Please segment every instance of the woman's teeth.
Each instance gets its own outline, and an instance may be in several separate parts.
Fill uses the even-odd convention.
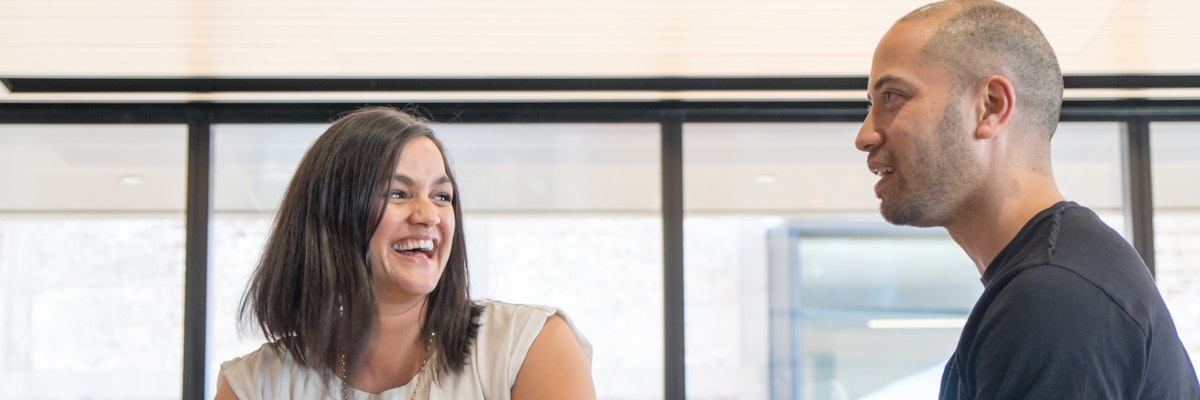
[[[416,250],[427,251],[433,249],[433,240],[414,240],[412,241],[407,241],[400,243],[396,243],[392,245],[392,249],[396,251],[409,251]]]

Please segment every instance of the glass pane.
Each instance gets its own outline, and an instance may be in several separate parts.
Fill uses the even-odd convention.
[[[1154,210],[1155,269],[1157,284],[1172,315],[1181,338],[1196,368],[1200,371],[1200,186],[1196,185],[1200,180],[1200,123],[1192,122],[1157,122],[1151,124],[1151,150]]]
[[[962,323],[982,289],[975,266],[943,230],[893,227],[882,220],[872,188],[877,178],[866,172],[866,155],[853,147],[853,134],[860,127],[857,123],[733,124],[685,124],[685,263],[687,390],[691,397],[751,399],[931,398],[937,395],[942,367],[954,349]],[[1054,140],[1054,169],[1065,196],[1097,210],[1112,225],[1123,230],[1119,125],[1112,123],[1063,123]]]
[[[661,204],[658,125],[644,124],[445,124],[434,127],[446,145],[460,183],[465,211],[514,213],[613,212],[620,214],[657,214]]]
[[[791,280],[772,279],[772,295],[793,295],[792,308],[773,307],[789,302],[772,301],[773,332],[791,332],[793,337],[772,337],[772,343],[799,342],[795,347],[803,349],[802,363],[790,373],[808,383],[790,391],[807,399],[863,398],[868,399],[935,398],[942,369],[957,340],[967,314],[982,291],[978,274],[968,258],[943,230],[933,229],[899,228],[876,223],[842,224],[832,227],[800,223],[788,227],[787,263]],[[797,309],[801,315],[785,324],[784,312]],[[776,387],[774,398],[785,398],[786,387]],[[785,376],[777,364],[773,377]]]
[[[326,124],[275,124],[265,125],[219,124],[212,127],[214,164],[213,169],[213,207],[217,213],[260,213],[273,214],[281,201],[283,193],[304,153],[312,143],[326,128]]]
[[[283,193],[305,150],[327,126],[323,124],[282,124],[260,125],[223,124],[213,126],[213,213],[210,226],[210,260],[208,292],[205,399],[214,397],[220,363],[257,349],[264,341],[254,326],[240,326],[237,317],[238,307],[245,287],[262,251],[264,243]]]
[[[440,124],[433,127],[444,142],[458,179],[462,199],[474,298],[553,305],[564,309],[594,346],[592,369],[600,398],[657,398],[662,394],[662,279],[658,125],[644,124]],[[211,270],[210,323],[208,379],[213,387],[220,362],[255,349],[263,340],[251,332],[238,338],[236,307],[261,248],[282,193],[301,155],[326,125],[215,125],[217,215],[214,220],[213,249],[217,262]]]
[[[1121,125],[1114,122],[1066,122],[1060,124],[1052,140],[1052,168],[1060,190],[1067,199],[1092,209],[1111,227],[1122,234],[1127,240],[1131,237],[1124,220],[1125,212],[1121,146],[1122,138]]]
[[[183,215],[186,160],[186,130],[185,126],[117,125],[0,125],[0,218],[0,361],[0,399],[91,399],[178,398],[181,392],[185,228]]]
[[[617,399],[660,398],[663,392],[662,238],[659,127],[654,124],[447,124],[436,127],[447,146],[460,182],[471,265],[472,296],[478,298],[552,305],[564,309],[594,346],[592,369],[598,398]]]
[[[940,370],[957,339],[958,327],[981,289],[974,267],[942,230],[897,228],[882,222],[873,189],[876,178],[866,171],[864,154],[854,149],[852,132],[858,131],[858,123],[816,123],[808,124],[685,124],[685,276],[688,397],[744,399],[796,399],[857,398],[867,396],[935,396]],[[879,250],[877,259],[861,258],[863,248],[907,249],[925,261],[919,264],[894,262],[905,257]],[[941,325],[921,328],[893,327],[888,323],[914,321],[940,321]],[[920,295],[932,290],[956,294],[935,299]]]

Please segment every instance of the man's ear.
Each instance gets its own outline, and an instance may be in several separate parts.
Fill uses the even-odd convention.
[[[1005,77],[998,75],[992,75],[982,79],[977,86],[980,96],[978,97],[977,110],[979,111],[975,135],[977,139],[990,139],[996,137],[1008,124],[1015,108],[1016,96],[1012,83]]]

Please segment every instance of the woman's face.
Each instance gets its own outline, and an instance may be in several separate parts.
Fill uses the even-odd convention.
[[[453,190],[441,153],[432,140],[426,137],[419,137],[409,141],[403,148],[386,194],[386,204],[381,221],[370,239],[370,263],[374,277],[374,291],[381,300],[387,297],[419,297],[428,294],[435,288],[450,255],[456,222],[452,202]]]

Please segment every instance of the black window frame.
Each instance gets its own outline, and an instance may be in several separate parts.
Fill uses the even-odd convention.
[[[664,307],[664,399],[686,399],[683,244],[683,125],[690,122],[860,122],[866,115],[866,101],[697,101],[441,102],[418,103],[400,100],[370,104],[403,107],[419,106],[433,121],[465,123],[658,123],[661,129]],[[211,222],[212,124],[328,123],[339,115],[369,104],[356,102],[0,102],[0,124],[184,124],[188,125],[185,282],[182,400],[202,400],[205,390],[208,229]],[[1061,120],[1065,122],[1116,122],[1122,125],[1122,152],[1125,202],[1134,246],[1154,274],[1153,202],[1151,182],[1150,123],[1160,121],[1200,121],[1200,100],[1119,99],[1115,100],[1065,100]],[[1194,75],[1175,79],[1136,81],[1111,80],[1109,86],[1079,77],[1073,77],[1085,87],[1136,88],[1197,86],[1200,82]],[[721,90],[737,89],[738,81],[730,80]],[[858,79],[840,83],[848,86]],[[796,90],[787,85],[778,89]]]

